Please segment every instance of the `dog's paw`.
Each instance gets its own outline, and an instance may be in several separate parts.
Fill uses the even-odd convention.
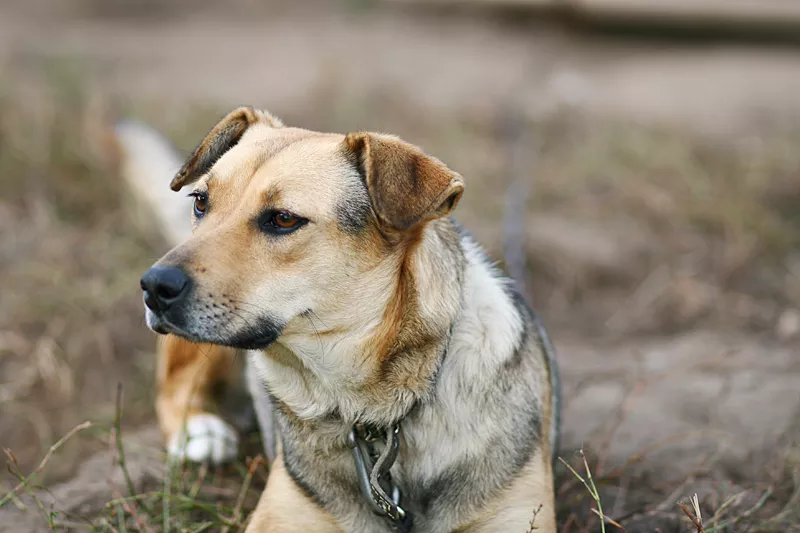
[[[199,463],[208,461],[214,464],[219,465],[229,462],[236,457],[238,450],[238,437],[236,431],[228,424],[215,414],[203,413],[190,416],[187,421],[185,427],[172,436],[168,444],[168,453],[171,458],[179,460],[188,460]]]

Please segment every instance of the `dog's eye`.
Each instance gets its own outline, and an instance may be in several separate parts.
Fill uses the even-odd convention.
[[[264,214],[261,222],[261,226],[264,231],[275,234],[286,234],[298,229],[308,222],[308,220],[285,211],[271,211]]]
[[[197,191],[189,194],[194,198],[194,202],[193,209],[194,213],[197,218],[201,218],[205,213],[207,209],[208,199],[208,193],[201,191]]]
[[[283,212],[279,212],[273,216],[273,220],[277,226],[283,229],[289,229],[294,227],[300,222],[299,218],[292,215],[288,213]]]

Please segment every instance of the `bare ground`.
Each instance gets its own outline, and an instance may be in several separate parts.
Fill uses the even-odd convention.
[[[498,258],[502,256],[507,187],[520,180],[533,180],[524,233],[530,295],[549,325],[560,355],[565,389],[563,456],[571,461],[580,446],[590,450],[610,516],[627,518],[628,531],[685,531],[673,502],[697,491],[712,514],[739,493],[725,513],[753,514],[760,520],[740,523],[736,531],[785,531],[796,526],[800,472],[800,252],[798,118],[800,114],[800,55],[793,49],[619,41],[521,21],[366,8],[360,5],[256,6],[242,1],[223,11],[207,3],[170,2],[138,11],[118,2],[102,4],[86,0],[44,10],[45,3],[7,3],[0,7],[0,84],[4,94],[0,149],[2,184],[0,248],[0,445],[12,449],[22,471],[31,471],[51,443],[83,419],[98,421],[100,426],[71,440],[48,465],[45,479],[56,481],[78,474],[75,482],[52,489],[59,496],[108,475],[109,456],[78,469],[81,459],[106,446],[117,382],[126,390],[124,423],[133,426],[152,423],[152,341],[142,322],[136,282],[139,273],[163,251],[163,242],[138,216],[114,176],[114,160],[104,132],[111,118],[131,114],[148,119],[187,149],[223,110],[242,103],[263,105],[293,124],[341,131],[360,128],[394,131],[422,145],[465,175],[469,188],[459,215]],[[561,522],[566,531],[596,528],[570,475],[560,475]],[[100,500],[75,506],[91,517],[110,498],[99,484]],[[20,510],[5,508],[0,521],[20,531]],[[136,479],[144,485],[158,479],[159,472]],[[55,505],[74,505],[65,495]],[[12,476],[0,479],[10,489]]]

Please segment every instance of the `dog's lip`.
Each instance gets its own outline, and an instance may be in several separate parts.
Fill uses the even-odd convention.
[[[157,333],[162,334],[168,334],[172,333],[177,334],[179,333],[177,328],[163,319],[159,318],[158,320],[149,325],[150,329]]]
[[[148,327],[155,332],[159,334],[175,334],[179,336],[185,336],[186,334],[178,327],[173,324],[160,313],[157,313],[147,308],[146,315],[146,322]]]
[[[209,342],[202,338],[187,332],[162,318],[155,324],[149,327],[156,333],[164,335],[171,334],[193,343]]]
[[[170,332],[166,324],[160,324],[162,323],[158,324],[157,324],[151,328],[153,331],[159,334],[169,334]]]
[[[164,335],[169,334],[175,335],[193,343],[211,343],[236,349],[253,350],[264,350],[274,344],[281,335],[284,324],[269,323],[267,329],[244,330],[233,336],[221,336],[213,330],[200,334],[188,330],[175,324],[162,312],[157,312],[146,308],[146,323],[149,329],[156,333]]]

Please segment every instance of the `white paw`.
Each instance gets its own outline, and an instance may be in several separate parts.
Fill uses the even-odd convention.
[[[168,444],[168,453],[171,458],[179,460],[188,460],[199,463],[208,461],[214,464],[219,465],[229,462],[236,457],[238,450],[238,437],[236,431],[228,424],[215,414],[204,413],[191,416],[187,420],[185,428],[173,435]]]

